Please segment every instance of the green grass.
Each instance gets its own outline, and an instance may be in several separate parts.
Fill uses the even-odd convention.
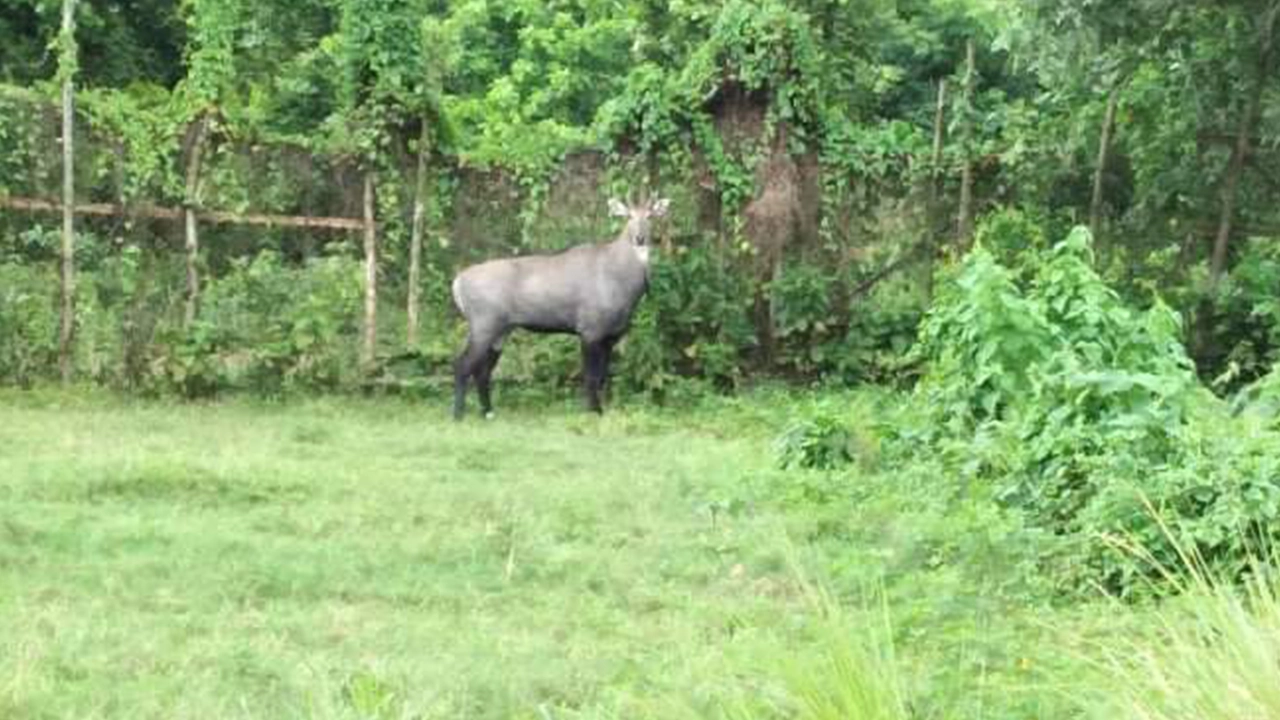
[[[770,462],[768,439],[742,421],[728,438],[706,417],[684,430],[674,417],[635,410],[593,419],[566,405],[508,413],[493,422],[452,424],[440,406],[396,402],[318,401],[278,406],[243,403],[178,406],[6,395],[0,417],[0,709],[2,717],[628,717],[663,714],[658,697],[712,698],[731,682],[720,679],[732,654],[792,642],[803,605],[789,571],[780,520],[769,513],[729,515],[713,512],[716,496]]]
[[[997,509],[983,490],[953,482],[927,458],[881,457],[877,421],[903,425],[892,395],[816,396],[766,392],[663,411],[624,402],[603,418],[585,415],[572,400],[518,402],[492,422],[451,423],[443,401],[329,399],[270,404],[243,401],[209,404],[139,403],[104,395],[0,392],[0,718],[686,718],[836,720],[1175,718],[1275,718],[1276,602],[1268,585],[1243,593],[1195,579],[1180,606],[1115,606],[1103,601],[1067,603],[1037,562],[1054,544]],[[777,470],[774,441],[795,413],[817,402],[840,411],[853,429],[856,462],[839,472]],[[1234,696],[1211,692],[1218,684],[1240,689]]]
[[[1276,557],[1255,563],[1248,578],[1238,583],[1227,582],[1207,569],[1199,557],[1183,552],[1180,568],[1166,569],[1169,581],[1179,588],[1179,595],[1159,608],[1147,624],[1082,653],[1082,657],[1093,672],[1089,705],[1094,718],[1116,718],[1120,720],[1240,720],[1273,720],[1280,717],[1280,597],[1276,586]]]

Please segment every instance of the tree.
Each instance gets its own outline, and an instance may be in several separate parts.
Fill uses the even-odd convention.
[[[192,0],[188,20],[187,74],[174,97],[184,105],[182,114],[189,127],[183,201],[185,239],[187,291],[184,312],[184,326],[189,328],[195,320],[198,309],[200,290],[200,249],[198,225],[196,214],[201,205],[202,167],[211,128],[220,114],[220,100],[233,85],[235,74],[235,39],[243,18],[242,5],[234,0]]]
[[[1280,0],[1272,0],[1269,4],[1257,9],[1257,15],[1250,13],[1254,21],[1254,33],[1257,39],[1253,52],[1254,58],[1252,76],[1246,80],[1246,87],[1241,91],[1244,95],[1235,136],[1235,142],[1223,182],[1220,218],[1214,244],[1210,269],[1211,290],[1216,288],[1226,268],[1228,247],[1235,218],[1238,190],[1245,163],[1250,151],[1250,139],[1261,117],[1263,93],[1273,70],[1275,51],[1275,27],[1280,10]]]
[[[445,79],[454,63],[457,52],[456,44],[445,26],[434,18],[423,20],[421,39],[425,74],[415,105],[421,108],[421,131],[416,150],[417,158],[414,189],[406,310],[407,321],[406,344],[411,350],[418,344],[422,249],[428,210],[427,205],[431,170],[430,161],[439,132],[433,133],[433,129],[443,125],[442,99]]]

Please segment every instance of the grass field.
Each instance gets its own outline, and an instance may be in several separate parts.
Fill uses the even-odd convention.
[[[292,404],[124,405],[118,400],[4,395],[0,431],[0,717],[557,717],[572,709],[586,716],[662,716],[667,698],[711,698],[736,681],[726,670],[736,655],[797,642],[805,607],[796,592],[779,516],[769,513],[718,513],[715,497],[771,462],[767,423],[717,427],[706,414],[683,430],[675,417],[636,410],[589,418],[568,405],[514,412],[491,422],[450,423],[442,408],[395,401],[317,401]]]
[[[203,405],[133,403],[112,396],[0,393],[0,718],[738,718],[858,719],[1076,717],[1089,672],[1078,648],[1090,639],[1125,636],[1121,657],[1141,657],[1145,629],[1162,627],[1137,612],[1060,601],[1034,569],[1039,540],[976,493],[939,492],[950,484],[927,464],[875,469],[875,437],[861,438],[860,465],[840,474],[777,470],[773,439],[811,397],[776,394],[709,402],[692,411],[623,407],[601,418],[584,415],[573,402],[527,403],[490,421],[449,422],[443,403],[342,399],[265,404],[240,401]],[[847,396],[837,400],[854,423],[891,411],[892,397]]]

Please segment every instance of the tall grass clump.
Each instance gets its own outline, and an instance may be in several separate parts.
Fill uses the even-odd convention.
[[[840,633],[832,635],[811,657],[793,662],[784,676],[787,693],[795,707],[794,720],[908,720],[911,716],[901,685],[891,647],[870,647],[858,640],[857,629],[837,624]]]
[[[1126,611],[1148,630],[1120,633],[1084,658],[1093,671],[1085,675],[1086,689],[1081,695],[1086,716],[1111,720],[1273,720],[1280,717],[1280,598],[1274,554],[1271,560],[1251,560],[1251,572],[1243,579],[1229,578],[1209,568],[1193,550],[1187,550],[1179,571],[1159,570],[1179,594],[1158,606],[1152,623],[1141,608]]]
[[[794,706],[792,717],[798,720],[908,720],[911,716],[905,683],[892,637],[889,611],[881,596],[881,602],[857,616],[824,590],[808,585],[805,589],[817,618],[818,643],[808,653],[786,659],[781,672],[786,695]]]
[[[751,695],[737,695],[723,701],[709,713],[685,708],[674,714],[694,720],[765,720],[773,718],[792,720],[909,720],[914,717],[909,699],[908,684],[894,643],[888,605],[881,590],[876,600],[857,609],[844,605],[826,589],[814,586],[802,577],[798,581],[809,612],[804,640],[784,649],[773,647],[753,661],[745,674],[754,676]]]

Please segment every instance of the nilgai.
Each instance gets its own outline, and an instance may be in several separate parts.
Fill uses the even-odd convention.
[[[463,417],[468,381],[474,378],[483,414],[492,415],[490,389],[492,374],[500,356],[504,339],[516,327],[538,332],[579,335],[582,349],[584,383],[588,410],[602,412],[600,393],[608,375],[612,350],[628,329],[633,312],[647,289],[653,220],[665,216],[670,204],[667,198],[636,206],[610,199],[610,214],[627,219],[619,236],[610,243],[577,246],[553,255],[537,255],[493,260],[463,269],[452,282],[453,299],[468,323],[467,345],[455,363],[454,419]]]

